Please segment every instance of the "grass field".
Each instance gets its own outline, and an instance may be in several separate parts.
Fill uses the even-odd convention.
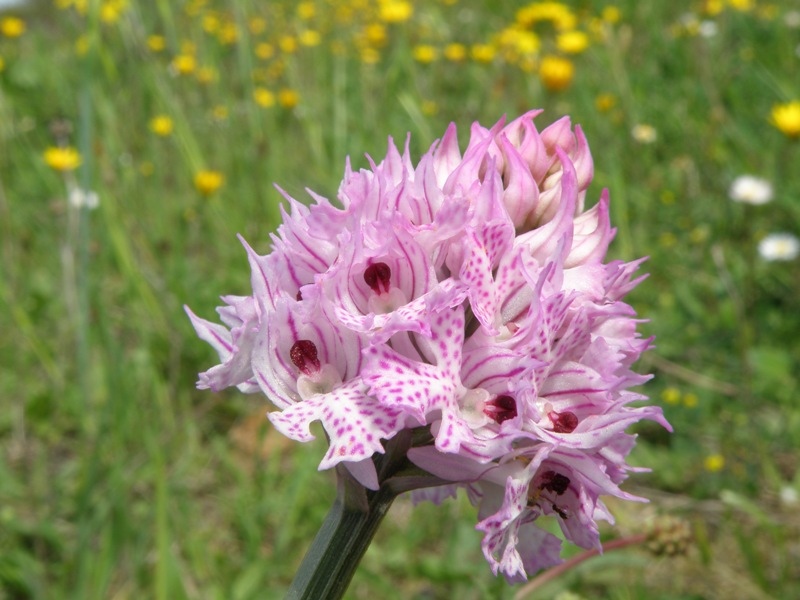
[[[649,279],[629,296],[657,343],[638,367],[657,376],[644,390],[663,407],[675,434],[644,424],[632,460],[654,471],[632,477],[625,487],[653,499],[648,506],[611,505],[619,521],[602,532],[607,540],[638,533],[653,516],[666,513],[687,520],[695,537],[685,557],[654,557],[639,546],[605,554],[549,584],[530,598],[800,598],[800,259],[758,249],[770,233],[800,234],[800,103],[800,20],[800,5],[790,0],[583,1],[543,3],[442,0],[189,1],[57,0],[32,3],[0,14],[0,599],[281,598],[335,495],[333,473],[316,471],[325,443],[296,445],[269,428],[264,415],[271,406],[263,396],[196,391],[196,374],[217,362],[213,352],[196,337],[181,305],[211,319],[220,294],[249,294],[249,265],[235,234],[241,233],[259,253],[267,253],[281,198],[272,183],[303,199],[306,187],[333,199],[348,155],[357,169],[385,152],[387,135],[401,142],[409,131],[415,159],[454,121],[465,136],[472,120],[487,124],[540,106],[539,129],[567,113],[585,129],[597,171],[588,199],[610,188],[612,222],[618,229],[612,258],[648,257]],[[465,498],[439,507],[397,500],[355,577],[347,598],[512,598],[516,590],[492,575],[482,555],[474,510]],[[771,182],[774,197],[763,205],[730,199],[732,183],[746,173]]]

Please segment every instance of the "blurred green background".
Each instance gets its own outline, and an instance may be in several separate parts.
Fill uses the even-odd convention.
[[[316,472],[325,441],[304,446],[285,440],[266,424],[266,397],[195,391],[196,373],[216,363],[214,352],[196,337],[181,304],[212,320],[220,294],[249,294],[249,267],[236,232],[263,254],[279,221],[277,184],[302,199],[306,187],[333,199],[349,154],[355,168],[367,167],[364,152],[381,159],[389,134],[401,144],[409,131],[415,160],[454,120],[465,143],[473,119],[486,125],[540,106],[539,129],[567,113],[585,129],[597,168],[590,203],[608,186],[616,235],[611,258],[648,257],[649,279],[628,297],[658,345],[638,367],[657,376],[644,391],[663,406],[675,434],[644,424],[632,460],[654,471],[633,476],[625,488],[653,499],[649,505],[611,504],[619,522],[602,530],[606,540],[637,534],[659,513],[684,518],[694,538],[685,557],[657,557],[635,547],[597,557],[538,591],[530,598],[800,598],[800,389],[800,265],[791,238],[768,245],[773,233],[800,234],[800,3],[788,0],[502,2],[458,0],[171,1],[59,0],[17,4],[0,14],[0,598],[280,599],[334,497],[333,474]],[[475,512],[464,497],[439,507],[412,504],[398,499],[354,579],[348,598],[512,598],[516,590],[493,577],[481,554]],[[760,178],[742,193],[733,182],[747,174]]]

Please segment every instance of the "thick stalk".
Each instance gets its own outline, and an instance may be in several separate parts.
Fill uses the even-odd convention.
[[[388,511],[397,494],[386,484],[376,491],[366,490],[347,473],[343,473],[344,469],[337,469],[339,473],[337,498],[301,564],[286,597],[287,600],[336,600],[342,598],[363,556],[370,544],[382,520]]]
[[[286,600],[337,600],[342,598],[362,558],[395,498],[401,493],[450,483],[433,476],[413,465],[407,457],[407,449],[434,443],[428,427],[422,427],[412,430],[403,430],[384,444],[385,453],[376,455],[372,458],[381,487],[376,491],[368,490],[361,485],[342,464],[337,465],[337,497],[320,530],[309,548],[286,596]]]

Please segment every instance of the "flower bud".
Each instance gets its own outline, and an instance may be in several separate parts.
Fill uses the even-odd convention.
[[[654,554],[660,556],[675,556],[685,554],[693,538],[689,523],[683,519],[668,515],[662,515],[651,524],[648,534],[647,548]]]

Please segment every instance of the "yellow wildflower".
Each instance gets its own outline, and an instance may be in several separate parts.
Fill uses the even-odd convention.
[[[172,120],[169,116],[161,114],[154,117],[150,120],[149,126],[151,130],[156,134],[163,137],[169,136],[172,133],[174,125]]]
[[[145,161],[140,164],[139,169],[140,174],[145,177],[148,177],[152,175],[155,169],[155,167],[153,163],[149,161]]]
[[[383,46],[387,40],[387,33],[386,28],[383,24],[377,23],[373,23],[366,26],[364,30],[364,34],[367,41],[374,46]]]
[[[727,3],[733,8],[738,11],[743,12],[748,12],[753,9],[755,4],[753,0],[727,0]]]
[[[329,50],[333,56],[345,56],[347,53],[347,48],[345,44],[340,40],[332,40],[329,45]]]
[[[491,63],[497,53],[495,47],[489,44],[473,44],[470,50],[470,57],[477,62],[486,63]]]
[[[444,47],[443,55],[449,60],[454,62],[458,62],[463,61],[466,57],[467,53],[466,48],[463,44],[457,43],[451,43]]]
[[[217,36],[220,42],[224,45],[232,45],[239,39],[239,31],[237,25],[233,22],[227,22],[222,25]]]
[[[541,44],[539,38],[533,32],[521,31],[515,36],[514,43],[515,48],[523,55],[532,55],[538,52]]]
[[[321,36],[319,32],[314,30],[305,30],[300,33],[298,38],[301,45],[308,47],[312,47],[317,46],[321,43]]]
[[[220,28],[221,24],[219,16],[214,12],[209,12],[203,16],[202,23],[202,27],[205,32],[212,34],[217,32]]]
[[[672,232],[662,232],[659,236],[659,242],[662,247],[667,248],[672,248],[677,244],[678,240],[676,235]]]
[[[81,35],[76,39],[75,44],[75,51],[77,55],[82,56],[86,55],[88,53],[90,46],[90,41],[87,35]]]
[[[666,403],[675,405],[679,403],[681,398],[681,393],[677,388],[673,387],[667,387],[662,391],[661,395],[661,399]]]
[[[516,57],[517,65],[520,69],[526,73],[536,73],[538,66],[538,64],[534,56],[530,55],[528,56]],[[507,57],[507,60],[512,61],[511,57]]]
[[[621,13],[619,8],[615,6],[607,6],[602,9],[601,16],[602,20],[607,23],[614,24],[618,22],[621,17]]]
[[[575,15],[567,5],[557,2],[536,2],[518,10],[516,16],[516,21],[525,27],[529,27],[536,24],[537,22],[548,21],[559,31],[573,30],[578,20]]]
[[[207,0],[192,0],[186,4],[184,9],[186,14],[189,16],[195,16],[200,13],[203,7],[207,4]]]
[[[297,49],[297,41],[294,37],[289,35],[285,35],[280,38],[279,43],[280,48],[284,53],[289,54],[294,53]]]
[[[512,60],[520,55],[530,57],[538,52],[541,44],[539,38],[534,32],[525,30],[518,27],[507,27],[500,32],[497,38],[498,43],[502,48],[506,49],[507,59]]]
[[[299,93],[295,90],[287,88],[284,88],[279,91],[278,96],[278,101],[282,107],[290,109],[295,107],[299,102],[300,98]]]
[[[712,473],[717,472],[723,469],[725,464],[725,460],[723,456],[719,453],[715,453],[707,456],[704,460],[704,466],[705,470]]]
[[[435,116],[438,112],[439,108],[436,102],[432,100],[424,100],[421,105],[421,111],[424,115],[429,116]]]
[[[75,170],[81,163],[81,157],[77,150],[73,147],[50,147],[45,150],[44,155],[44,160],[49,167],[62,172]]]
[[[218,171],[210,170],[199,170],[194,177],[194,184],[196,189],[203,195],[211,195],[221,187],[224,182],[224,175]]]
[[[703,11],[706,15],[711,16],[715,16],[721,13],[724,8],[724,4],[723,0],[705,0]]]
[[[437,57],[438,52],[436,48],[430,45],[421,44],[414,47],[412,51],[413,58],[417,61],[424,64],[428,64],[434,61]]]
[[[196,75],[195,75],[198,82],[202,84],[209,84],[213,82],[217,79],[217,71],[213,67],[205,66],[197,70]]]
[[[409,2],[401,0],[382,0],[379,6],[379,19],[388,23],[400,23],[409,20],[413,14],[413,5]]]
[[[683,398],[683,405],[689,408],[693,408],[697,406],[699,400],[696,394],[690,392],[690,393],[685,394]]]
[[[17,17],[9,16],[0,19],[0,34],[9,38],[16,38],[22,35],[26,30],[26,26],[25,21]]]
[[[671,32],[673,36],[680,37],[684,35],[691,37],[698,36],[701,30],[701,21],[696,15],[689,13],[682,18],[680,22],[674,25]]]
[[[316,10],[314,2],[301,2],[297,7],[297,13],[298,17],[304,20],[308,20],[313,18],[316,14]]]
[[[542,59],[539,69],[539,76],[544,86],[551,91],[560,91],[566,89],[570,84],[574,75],[574,64],[568,59],[556,56],[548,55]]]
[[[793,101],[788,103],[774,105],[772,109],[770,122],[785,135],[791,138],[796,138],[800,137],[800,101]]]
[[[278,79],[284,74],[285,70],[285,62],[282,60],[276,60],[270,64],[266,72],[266,79],[268,80],[272,79],[273,80]]]
[[[380,60],[380,53],[376,49],[367,47],[362,49],[359,54],[361,61],[365,64],[377,64]]]
[[[164,37],[160,35],[151,35],[147,38],[146,42],[149,49],[154,52],[160,52],[164,50],[166,46],[166,41]]]
[[[266,31],[267,27],[267,22],[265,18],[259,17],[253,17],[248,20],[248,27],[250,32],[254,35],[258,35]]]
[[[773,20],[778,17],[779,13],[779,7],[773,4],[766,5],[758,6],[756,14],[759,18],[764,20],[769,21]]]
[[[557,48],[562,52],[569,54],[578,54],[584,51],[589,46],[589,39],[587,33],[580,31],[569,31],[558,34],[556,41]]]
[[[265,42],[261,42],[256,45],[255,49],[255,53],[258,58],[263,60],[267,60],[273,56],[275,52],[274,47],[270,44]]]
[[[595,106],[599,112],[607,112],[613,108],[616,104],[616,98],[611,94],[605,93],[597,96],[595,100]]]
[[[127,0],[111,0],[102,3],[100,9],[100,19],[103,23],[110,24],[116,23],[120,18],[120,17],[127,7]]]
[[[255,103],[264,108],[268,108],[274,106],[275,102],[275,95],[269,90],[262,87],[258,87],[254,89],[253,96]]]
[[[702,225],[692,229],[690,232],[690,241],[695,244],[703,244],[708,240],[710,233],[708,226]]]
[[[227,119],[228,115],[228,108],[223,105],[217,105],[213,107],[211,114],[213,119],[217,121],[223,121]]]
[[[259,83],[263,83],[267,82],[271,79],[269,70],[264,68],[254,68],[251,72],[251,77],[254,82]]]
[[[609,27],[609,23],[604,22],[602,19],[595,17],[591,17],[586,25],[586,29],[591,33],[593,38],[597,41],[606,42],[608,39],[610,31]]]
[[[335,3],[334,8],[334,17],[337,23],[344,25],[350,25],[354,19],[354,11],[353,7],[342,3]]]
[[[172,67],[177,74],[184,75],[190,74],[195,71],[197,65],[196,62],[196,58],[191,54],[181,54],[174,57],[172,63]]]

